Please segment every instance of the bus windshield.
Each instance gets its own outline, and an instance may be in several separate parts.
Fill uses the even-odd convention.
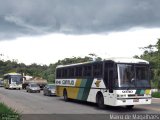
[[[119,64],[117,65],[118,73],[118,87],[129,88],[148,88],[150,87],[149,76],[149,67],[147,65],[143,65],[129,64]]]
[[[11,77],[11,82],[14,83],[18,84],[22,83],[22,76],[16,75],[12,76]]]

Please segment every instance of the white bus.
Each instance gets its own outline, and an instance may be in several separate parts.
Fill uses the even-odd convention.
[[[57,66],[56,71],[56,81],[55,79],[57,96],[63,96],[65,101],[69,100],[70,99],[74,99],[92,102],[97,103],[98,107],[103,108],[105,104],[106,105],[115,106],[126,106],[127,108],[131,108],[135,105],[146,104],[151,104],[151,90],[150,77],[149,79],[150,73],[150,69],[149,62],[148,62],[144,60],[131,58],[132,59],[120,59],[116,58],[118,59],[110,59],[102,61],[94,61],[85,63],[81,63],[68,65],[64,65]]]
[[[22,85],[23,79],[22,75],[18,73],[6,73],[8,74],[4,74],[3,78],[4,82],[4,88],[9,89],[22,89]]]

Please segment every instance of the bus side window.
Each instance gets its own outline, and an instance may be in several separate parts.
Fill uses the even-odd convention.
[[[70,67],[68,70],[69,77],[68,75],[69,78],[74,78],[75,76],[75,71],[74,67]]]
[[[96,63],[94,64],[93,65],[93,75],[94,79],[96,77],[102,77],[102,63]]]
[[[8,76],[4,76],[3,80],[4,79],[8,79]]]
[[[62,69],[62,78],[68,78],[68,72],[67,68],[63,68],[65,69]]]
[[[82,67],[78,66],[77,68],[76,66],[76,74],[75,72],[76,76],[77,77],[82,77]]]
[[[62,69],[60,69],[58,68],[56,72],[56,76],[58,79],[61,78],[62,74]]]
[[[90,65],[85,65],[83,68],[83,76],[86,77],[92,77],[92,66]]]

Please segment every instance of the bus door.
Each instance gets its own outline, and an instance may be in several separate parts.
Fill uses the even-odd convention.
[[[107,89],[107,98],[108,102],[106,103],[111,104],[113,101],[114,96],[113,91],[114,77],[114,63],[112,62],[105,62],[104,67],[104,82]]]

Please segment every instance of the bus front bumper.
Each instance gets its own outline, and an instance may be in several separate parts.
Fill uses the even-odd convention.
[[[12,89],[22,89],[22,85],[10,85],[9,88]]]
[[[126,98],[120,99],[122,98],[117,99],[115,103],[115,106],[119,106],[130,105],[138,105],[147,104],[151,104],[152,98],[151,97],[149,98],[133,98],[135,99],[130,98]]]

